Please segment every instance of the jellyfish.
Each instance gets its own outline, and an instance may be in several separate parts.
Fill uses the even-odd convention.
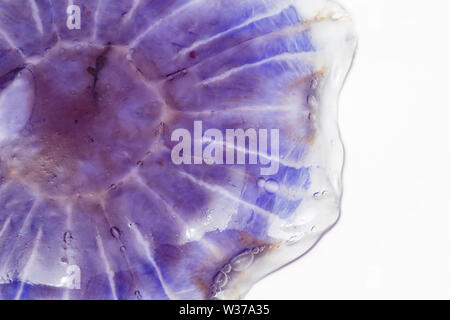
[[[343,152],[337,122],[337,100],[355,53],[356,38],[351,19],[339,4],[325,0],[0,0],[0,299],[240,299],[259,280],[309,251],[339,219]]]

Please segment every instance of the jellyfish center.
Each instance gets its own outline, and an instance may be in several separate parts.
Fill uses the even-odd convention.
[[[11,174],[31,185],[48,194],[73,194],[99,192],[125,178],[141,159],[155,140],[153,133],[159,122],[161,107],[156,95],[142,77],[139,72],[127,58],[127,49],[108,46],[77,45],[77,46],[54,48],[35,64],[30,66],[33,92],[31,113],[26,125],[14,143],[7,163]]]

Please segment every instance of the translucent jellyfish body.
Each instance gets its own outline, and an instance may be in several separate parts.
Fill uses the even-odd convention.
[[[129,0],[118,1],[96,0],[0,0],[0,299],[206,299],[241,298],[257,280],[307,252],[335,223],[339,216],[343,153],[337,125],[337,98],[351,64],[356,42],[351,21],[343,9],[333,2],[322,0],[177,0],[173,1]]]

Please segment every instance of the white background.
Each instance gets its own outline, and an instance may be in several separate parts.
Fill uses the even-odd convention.
[[[340,126],[346,151],[342,216],[338,225],[305,257],[262,280],[246,295],[248,299],[450,299],[450,196],[449,192],[450,172],[450,72],[450,2],[446,0],[339,0],[353,15],[359,37],[359,47],[354,66],[343,91],[340,102]]]

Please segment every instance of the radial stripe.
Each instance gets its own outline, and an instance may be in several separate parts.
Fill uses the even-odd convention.
[[[35,22],[37,28],[41,35],[44,33],[43,25],[42,21],[40,17],[39,9],[36,3],[36,0],[30,0],[30,3],[32,11],[32,15]]]
[[[283,12],[286,8],[279,9],[279,4],[285,1],[278,0],[277,6],[273,8],[266,13],[255,16],[245,21],[238,25],[217,34],[209,38],[196,41],[188,47],[183,49],[179,51],[178,55],[184,55],[197,48],[204,45],[209,43],[226,35],[232,32],[248,26],[254,23],[262,20],[268,18],[275,17]]]
[[[111,267],[107,258],[102,239],[99,233],[97,227],[96,230],[97,233],[96,238],[97,244],[99,251],[101,260],[103,261],[105,269],[113,296],[114,300],[118,300],[115,283],[114,280],[114,273]]]
[[[33,242],[33,248],[30,257],[27,262],[23,270],[23,274],[20,287],[16,295],[15,300],[19,300],[21,298],[23,290],[24,285],[27,281],[28,273],[29,275],[29,270],[33,265],[39,246],[41,240],[42,232],[42,228],[40,227],[38,231],[37,235]]]
[[[158,26],[165,20],[174,17],[178,14],[182,12],[189,7],[199,2],[203,1],[205,0],[193,0],[174,10],[172,12],[165,16],[159,19],[154,23],[152,24],[134,39],[134,40],[130,41],[130,47],[132,48],[134,47],[141,42],[144,37],[152,30]]]
[[[147,240],[146,241],[144,237],[137,227],[134,228],[136,239],[140,245],[144,248],[146,257],[155,270],[157,274],[158,278],[165,293],[169,299],[176,299],[176,296],[166,284],[163,278],[161,271],[152,256],[151,251],[151,247]],[[129,224],[132,221],[128,221]]]
[[[209,78],[197,83],[197,86],[202,85],[206,85],[224,80],[237,73],[244,71],[249,68],[257,67],[270,62],[283,60],[284,59],[288,61],[294,58],[303,58],[302,61],[308,61],[307,58],[311,58],[312,54],[308,52],[298,52],[294,53],[284,53],[265,59],[259,61],[255,63],[244,64],[244,65],[238,67],[232,68],[216,76]]]

